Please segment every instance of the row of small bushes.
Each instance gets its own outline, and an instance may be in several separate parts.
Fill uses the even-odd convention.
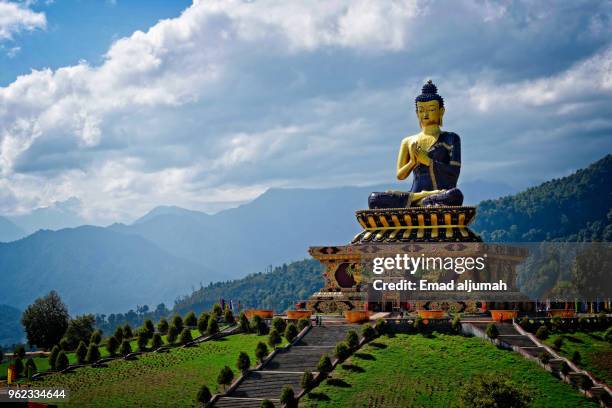
[[[583,316],[579,318],[562,318],[557,316],[549,319],[531,319],[528,317],[524,317],[518,322],[523,329],[535,334],[541,327],[545,326],[549,332],[566,333],[573,333],[577,331],[588,332],[605,330],[612,326],[612,318],[607,317],[604,312],[595,317],[589,317]]]

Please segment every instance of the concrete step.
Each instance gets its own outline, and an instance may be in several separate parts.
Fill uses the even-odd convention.
[[[228,395],[230,397],[262,398],[278,399],[282,388],[286,385],[291,385],[296,395],[301,389],[300,383],[301,381],[302,373],[293,373],[265,371],[252,371],[247,376],[239,385],[239,386]]]
[[[272,371],[276,370],[283,371],[289,371],[302,372],[305,370],[316,371],[318,363],[322,355],[326,352],[332,359],[334,348],[332,347],[318,347],[301,346],[289,348],[289,350],[278,352],[273,358],[265,367],[265,371]]]
[[[263,399],[236,398],[229,397],[221,397],[215,402],[214,406],[221,408],[260,408]],[[280,402],[277,400],[271,400],[275,406],[280,407]]]
[[[520,335],[501,335],[497,337],[499,340],[504,342],[513,346],[522,347],[535,347],[536,345],[528,336]]]
[[[309,331],[295,346],[334,346],[345,338],[348,331],[353,330],[357,331],[359,334],[360,327],[357,325],[348,325],[331,326],[314,326]]]

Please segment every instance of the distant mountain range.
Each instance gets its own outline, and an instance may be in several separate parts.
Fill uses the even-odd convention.
[[[20,322],[21,316],[21,312],[19,309],[6,305],[0,304],[0,346],[8,346],[21,343],[25,340],[25,334]]]
[[[141,237],[122,234],[100,227],[83,226],[59,231],[40,231],[24,239],[9,243],[0,243],[0,272],[2,279],[0,298],[3,303],[23,309],[36,298],[47,293],[52,289],[57,290],[71,313],[121,311],[156,300],[170,302],[179,294],[187,292],[205,277],[216,276],[204,267],[174,256]]]
[[[21,238],[25,236],[26,232],[14,223],[8,219],[4,217],[0,217],[0,242],[8,242],[16,240]]]
[[[106,228],[86,226],[55,231],[40,231],[20,240],[0,245],[0,272],[3,284],[0,288],[2,302],[22,309],[35,299],[53,289],[58,291],[69,307],[71,313],[98,312],[102,313],[123,312],[138,305],[170,302],[199,284],[240,278],[254,272],[266,270],[269,265],[277,265],[308,257],[307,248],[312,245],[346,244],[360,229],[353,212],[366,206],[369,192],[397,189],[397,185],[369,187],[349,187],[322,189],[271,189],[250,203],[212,215],[176,207],[158,207],[130,225],[116,224]],[[549,182],[515,195],[482,202],[473,228],[489,240],[580,239],[595,239],[600,236],[607,240],[610,221],[608,216],[611,205],[610,172],[612,168],[612,156],[608,156],[593,165],[570,176]],[[461,186],[468,198],[479,191],[467,183]],[[504,230],[515,235],[505,235]]]

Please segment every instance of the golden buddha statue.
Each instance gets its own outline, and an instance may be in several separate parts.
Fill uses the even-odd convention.
[[[421,129],[420,133],[404,138],[401,143],[397,161],[397,179],[403,180],[413,173],[413,184],[410,192],[390,191],[386,193],[372,193],[369,199],[369,208],[398,208],[418,206],[447,205],[460,206],[463,201],[463,196],[460,190],[456,188],[461,166],[461,154],[460,139],[457,134],[441,130],[444,112],[444,100],[437,92],[437,88],[430,79],[423,87],[421,95],[415,98],[416,113]]]

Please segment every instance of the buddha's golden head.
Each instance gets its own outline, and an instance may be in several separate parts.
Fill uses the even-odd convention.
[[[433,84],[431,80],[428,80],[426,84],[422,88],[422,93],[415,98],[415,102],[416,112],[419,122],[421,128],[434,125],[442,126],[444,112],[445,112],[443,99],[437,92],[437,87]]]

